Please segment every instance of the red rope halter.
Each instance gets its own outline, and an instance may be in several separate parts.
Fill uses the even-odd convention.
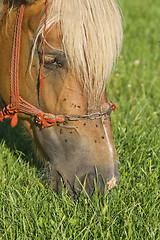
[[[71,116],[56,115],[48,113],[45,113],[41,110],[32,105],[28,102],[23,99],[19,94],[19,67],[21,40],[21,31],[25,6],[23,3],[18,10],[17,14],[15,27],[14,32],[12,51],[11,65],[10,88],[10,104],[4,107],[2,111],[0,111],[0,121],[2,122],[6,119],[11,119],[11,126],[14,127],[17,125],[18,119],[18,113],[23,113],[35,117],[37,123],[43,128],[47,127],[52,126],[56,123],[61,123],[65,121],[66,118],[69,121],[76,121],[82,119],[97,119],[104,115],[110,115],[112,109],[116,110],[116,105],[110,102],[110,109],[102,113],[97,113],[85,115]],[[46,25],[48,10],[48,0],[46,0],[46,11],[44,28],[44,32],[42,46],[42,53],[43,51],[40,85],[41,85],[43,98],[44,98],[43,84],[44,78],[43,72],[44,68],[44,57],[45,37]],[[2,17],[0,20],[1,22],[8,9],[8,6],[3,13]],[[6,105],[3,100],[3,105]]]
[[[12,51],[11,66],[10,87],[10,104],[4,108],[3,109],[0,113],[0,121],[2,122],[6,119],[11,119],[11,126],[14,127],[16,126],[18,119],[18,113],[24,113],[28,115],[32,116],[36,118],[36,123],[42,126],[42,128],[51,126],[58,122],[60,123],[65,121],[65,117],[62,115],[55,115],[47,113],[45,113],[39,109],[29,103],[22,98],[19,94],[19,60],[20,56],[21,38],[21,31],[23,19],[24,12],[25,8],[25,4],[22,4],[18,10],[14,32],[13,44]],[[45,25],[44,29],[43,46],[43,60],[41,74],[41,81],[42,93],[44,97],[43,88],[43,82],[44,78],[43,74],[44,60],[44,53],[45,35],[46,25],[48,6],[48,0],[46,2],[46,10]],[[6,12],[6,10],[3,15],[4,16]]]

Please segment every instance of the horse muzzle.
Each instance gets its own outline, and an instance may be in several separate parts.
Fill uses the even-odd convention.
[[[58,193],[61,192],[63,183],[68,189],[71,195],[78,193],[83,189],[90,195],[96,190],[100,193],[103,194],[107,188],[112,189],[116,184],[119,178],[117,157],[115,149],[111,152],[107,142],[102,140],[98,145],[92,143],[89,137],[88,138],[80,136],[70,128],[68,128],[68,131],[63,133],[64,130],[60,127],[54,126],[53,128],[39,129],[37,127],[36,133],[41,147],[45,153],[48,157],[49,163],[49,179],[54,191]]]

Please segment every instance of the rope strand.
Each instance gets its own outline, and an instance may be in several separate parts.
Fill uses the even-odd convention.
[[[12,49],[11,68],[10,84],[11,86],[11,103],[15,108],[19,109],[19,58],[20,54],[21,36],[21,29],[23,18],[25,6],[23,3],[20,8],[18,10],[15,27],[14,34],[13,45]]]

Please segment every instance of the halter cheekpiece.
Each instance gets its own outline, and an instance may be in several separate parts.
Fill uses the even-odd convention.
[[[36,123],[43,128],[52,126],[57,123],[62,123],[68,121],[76,121],[82,119],[98,119],[105,115],[110,115],[112,110],[116,111],[116,105],[108,100],[110,107],[108,110],[102,113],[101,112],[84,115],[74,115],[70,116],[56,115],[49,113],[45,113],[41,110],[32,105],[28,102],[23,99],[19,94],[19,61],[20,57],[21,37],[21,31],[24,13],[25,8],[25,4],[22,4],[18,10],[16,20],[14,31],[11,62],[10,77],[10,104],[4,107],[2,111],[0,111],[0,121],[2,122],[6,119],[11,119],[11,126],[14,127],[17,125],[18,119],[18,113],[23,113],[31,116],[35,118]],[[43,77],[44,58],[45,33],[47,15],[48,7],[48,0],[46,2],[46,14],[44,30],[43,47],[42,66],[41,73],[41,77],[40,81],[42,89],[42,95],[43,93],[43,84],[44,76]],[[8,10],[6,9],[3,13],[1,20]],[[3,105],[6,105],[3,100],[2,101]]]

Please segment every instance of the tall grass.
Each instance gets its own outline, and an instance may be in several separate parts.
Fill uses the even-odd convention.
[[[65,188],[61,195],[56,195],[52,190],[49,185],[44,182],[39,171],[40,166],[34,164],[34,154],[29,142],[25,140],[25,136],[18,133],[22,131],[21,125],[12,130],[8,123],[0,124],[0,239],[32,239],[36,240],[43,239],[112,239],[147,239],[155,240],[160,239],[160,119],[160,26],[159,22],[160,18],[160,5],[159,0],[131,1],[123,0],[122,5],[125,20],[124,27],[124,41],[122,55],[118,65],[114,71],[112,78],[108,87],[108,96],[112,101],[117,103],[117,111],[112,117],[115,143],[120,163],[119,169],[121,178],[116,189],[106,193],[104,197],[99,197],[95,194],[92,198],[86,200],[84,196],[80,196],[79,200],[75,200],[69,197]]]

